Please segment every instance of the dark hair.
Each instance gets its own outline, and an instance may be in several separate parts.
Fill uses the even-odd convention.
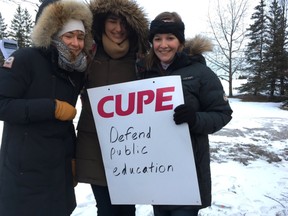
[[[185,26],[179,14],[175,12],[163,12],[158,15],[155,18],[151,23],[150,28],[149,36],[149,40],[152,44],[155,34],[160,33],[160,34],[165,33],[171,33],[175,35],[178,39],[181,45],[179,48],[179,51],[182,51],[184,47],[185,41],[185,36],[184,34]],[[155,62],[159,61],[155,53],[154,54],[153,46],[152,46],[146,58],[146,67],[147,69],[151,69],[151,68]]]
[[[129,40],[133,40],[135,37],[135,33],[128,23],[124,16],[115,14],[110,12],[106,13],[104,13],[99,15],[97,18],[97,21],[95,18],[93,21],[93,28],[92,30],[94,35],[94,39],[98,44],[102,39],[102,34],[104,33],[105,29],[105,21],[109,18],[120,18],[122,21],[128,33],[128,36]]]

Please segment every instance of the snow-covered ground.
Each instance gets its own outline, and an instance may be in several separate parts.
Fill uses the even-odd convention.
[[[212,187],[212,206],[200,211],[200,216],[220,216],[224,215],[235,216],[283,216],[288,215],[288,112],[283,110],[279,109],[280,103],[264,103],[242,102],[238,99],[230,99],[230,103],[234,111],[232,121],[224,128],[219,132],[210,136],[211,151]],[[89,185],[83,184],[79,184],[76,188],[76,193],[78,204],[72,216],[97,216],[94,198]],[[137,205],[137,216],[153,216],[152,206],[148,205]]]
[[[242,102],[238,99],[230,99],[231,106],[234,111],[232,121],[220,131],[215,134],[210,136],[212,180],[212,206],[200,211],[200,216],[221,216],[225,215],[234,216],[288,216],[288,112],[280,109],[280,103],[270,103]],[[79,183],[76,188],[77,207],[71,216],[97,216],[97,211],[93,195],[89,185],[85,184]],[[136,216],[153,216],[153,211],[151,205],[136,205]],[[0,122],[0,129],[2,132],[2,122]],[[74,122],[77,123],[78,119],[77,117]]]
[[[212,188],[212,206],[200,211],[200,216],[221,216],[225,215],[234,216],[288,216],[288,112],[280,109],[280,103],[270,103],[242,102],[238,99],[230,99],[231,106],[234,112],[232,121],[220,131],[215,134],[210,136],[211,154]],[[97,216],[97,211],[95,205],[95,201],[89,185],[80,183],[76,188],[76,193],[78,205],[71,216]],[[136,205],[136,216],[153,216],[153,211],[151,205]],[[240,84],[241,80],[235,82],[234,87]],[[224,89],[228,87],[223,83]],[[234,94],[238,94],[235,90]]]

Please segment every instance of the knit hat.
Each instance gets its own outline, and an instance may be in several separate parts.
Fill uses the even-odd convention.
[[[53,40],[62,29],[65,24],[72,19],[81,21],[84,26],[85,30],[85,35],[84,39],[85,43],[85,51],[88,53],[92,47],[93,41],[91,33],[91,29],[93,17],[91,11],[88,6],[84,1],[72,0],[45,0],[39,9],[37,16],[37,21],[34,26],[31,36],[32,42],[34,47],[49,48],[51,45]]]
[[[178,22],[167,21],[157,20],[156,19],[151,22],[149,36],[149,41],[152,43],[155,34],[161,34],[170,33],[176,36],[180,42],[180,43],[184,43],[185,41],[185,37],[184,33],[185,27],[184,23],[182,21]]]
[[[59,37],[68,32],[75,31],[75,30],[79,30],[85,33],[85,29],[82,21],[80,20],[73,19],[69,19],[63,27],[59,31],[57,34],[58,38]]]

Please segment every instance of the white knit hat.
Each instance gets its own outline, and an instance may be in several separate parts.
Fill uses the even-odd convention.
[[[68,32],[74,31],[77,30],[81,31],[85,33],[85,29],[82,21],[80,20],[71,19],[67,21],[67,22],[57,34],[58,37],[59,35],[59,37]]]

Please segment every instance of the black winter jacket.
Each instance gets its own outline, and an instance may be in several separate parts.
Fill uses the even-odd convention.
[[[84,73],[64,71],[58,67],[58,51],[51,43],[53,37],[62,27],[65,22],[72,18],[82,20],[87,33],[84,40],[86,48],[93,43],[90,32],[92,24],[92,15],[88,7],[76,1],[55,1],[43,10],[33,30],[32,38],[34,47],[20,49],[14,52],[0,69],[0,119],[4,124],[0,154],[0,216],[70,216],[76,206],[76,201],[74,192],[71,160],[75,153],[75,129],[72,121],[60,121],[55,118],[55,99],[68,102],[74,107],[83,84]]]
[[[4,123],[1,148],[0,163],[0,213],[9,216],[19,215],[26,216],[34,216],[38,215],[45,216],[62,216],[71,214],[76,205],[73,184],[72,186],[71,160],[74,155],[75,133],[74,127],[72,121],[62,121],[56,120],[54,116],[55,110],[55,98],[65,101],[75,106],[80,89],[80,73],[73,73],[68,76],[65,72],[59,69],[50,61],[51,53],[43,53],[40,49],[32,48],[18,50],[13,54],[14,60],[12,69],[4,68],[0,68],[0,118]]]
[[[202,206],[186,206],[186,208],[203,208],[211,205],[211,184],[210,161],[209,143],[208,134],[211,134],[223,128],[231,119],[232,109],[231,109],[221,83],[217,76],[210,68],[206,66],[205,59],[200,53],[190,56],[185,52],[181,52],[176,55],[172,64],[168,67],[166,71],[160,69],[161,65],[154,65],[151,70],[146,70],[145,64],[143,61],[138,63],[137,67],[139,79],[173,75],[180,75],[182,80],[182,84],[185,104],[191,105],[196,111],[196,118],[195,123],[191,126],[189,126],[190,134],[192,142],[195,161],[202,204]],[[163,208],[177,208],[172,206],[163,206]]]

